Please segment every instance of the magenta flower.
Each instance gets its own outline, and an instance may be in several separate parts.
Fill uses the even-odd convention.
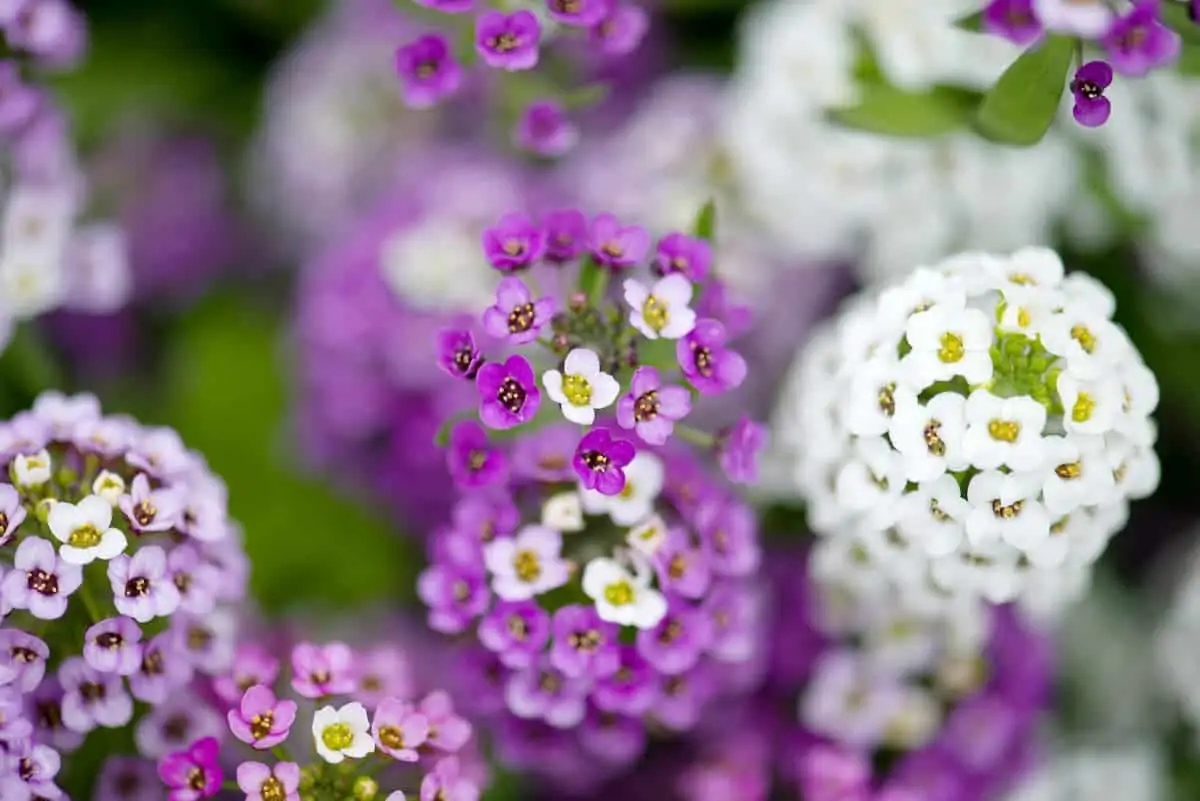
[[[158,768],[160,778],[170,789],[168,796],[169,801],[193,801],[214,796],[219,791],[224,775],[219,762],[219,743],[214,737],[206,737],[192,744],[185,750],[172,753],[163,758]]]
[[[618,670],[610,676],[597,681],[592,694],[592,702],[603,711],[635,717],[643,716],[653,705],[660,694],[656,681],[657,675],[654,669],[640,654],[635,645],[620,645],[619,652],[620,663]]]
[[[512,212],[504,215],[495,225],[485,229],[482,235],[482,245],[485,256],[490,264],[500,272],[513,273],[526,269],[542,257],[546,247],[544,230],[526,215],[518,212]]]
[[[542,225],[545,234],[546,248],[545,260],[559,264],[569,262],[577,258],[584,250],[588,242],[589,226],[586,215],[576,209],[563,209],[549,212],[543,216]]]
[[[0,484],[0,546],[7,544],[26,517],[26,512],[22,504],[20,496],[10,484]],[[2,98],[2,87],[0,87],[0,98]]]
[[[279,700],[268,686],[257,685],[248,689],[242,697],[237,708],[227,711],[227,721],[231,732],[241,741],[259,750],[271,749],[286,739],[295,720],[297,709],[296,703],[287,699]]]
[[[712,261],[712,247],[706,240],[677,232],[673,232],[662,238],[658,243],[652,267],[653,272],[660,277],[679,272],[692,283],[701,283],[707,280]]]
[[[644,10],[636,6],[624,5],[613,2],[607,16],[591,28],[591,39],[603,53],[609,56],[622,56],[627,55],[639,47],[649,27],[649,16]]]
[[[724,474],[731,482],[747,484],[758,482],[758,460],[761,452],[767,446],[767,427],[742,416],[732,427],[724,429],[717,435],[715,443],[718,461]]]
[[[866,759],[859,753],[829,745],[819,745],[809,749],[802,759],[798,771],[799,785],[805,798],[853,801],[870,801],[872,769]]]
[[[437,334],[438,364],[443,370],[455,378],[474,380],[484,360],[470,331],[459,329],[443,329]]]
[[[1020,46],[1027,46],[1040,38],[1045,31],[1033,8],[1033,0],[991,0],[983,11],[983,28],[988,32],[1006,39]]]
[[[546,0],[546,6],[551,17],[555,20],[569,26],[576,27],[589,28],[603,20],[609,14],[610,4],[609,0]]]
[[[145,624],[156,617],[170,616],[179,607],[180,597],[178,589],[168,574],[166,553],[159,546],[146,546],[137,550],[132,557],[121,555],[111,560],[108,565],[108,576],[114,595],[114,601],[117,611]]]
[[[184,500],[178,490],[166,489],[151,490],[148,477],[140,472],[133,480],[128,494],[121,496],[118,502],[121,510],[136,533],[150,533],[167,531],[176,525],[184,507]]]
[[[682,387],[662,385],[659,373],[654,367],[644,366],[636,370],[631,380],[631,391],[618,400],[617,421],[622,428],[633,429],[648,445],[663,445],[672,434],[675,422],[684,418],[691,410],[691,393]]]
[[[508,473],[508,460],[503,450],[492,446],[483,427],[473,420],[463,420],[455,424],[450,433],[447,452],[447,463],[450,473],[459,488],[476,489],[504,481]]]
[[[466,12],[472,10],[474,4],[474,0],[413,0],[419,5],[445,13],[449,13],[453,14]]]
[[[46,662],[50,653],[47,644],[37,637],[15,628],[0,629],[0,665],[4,664],[5,655],[12,669],[6,681],[20,693],[31,693],[41,683],[46,671]]]
[[[678,341],[676,349],[677,360],[684,375],[692,385],[704,394],[718,394],[735,388],[741,384],[747,374],[747,364],[741,356],[725,347],[727,335],[724,327],[719,321],[712,319],[702,319],[697,321],[693,331]]]
[[[510,14],[494,11],[485,11],[476,19],[476,50],[488,66],[509,71],[529,70],[538,64],[541,27],[536,16],[529,10],[521,10]]]
[[[103,674],[89,666],[82,658],[72,657],[63,662],[58,671],[58,677],[63,686],[62,715],[64,724],[73,731],[86,733],[98,726],[113,728],[123,726],[131,720],[133,713],[133,702],[125,691],[121,677],[114,674]]]
[[[1112,83],[1113,71],[1110,65],[1103,61],[1092,61],[1080,67],[1076,72],[1070,86],[1075,99],[1073,110],[1073,115],[1077,122],[1086,127],[1097,127],[1103,125],[1109,118],[1111,111],[1111,102],[1104,94],[1104,90]]]
[[[122,676],[129,676],[137,672],[142,663],[141,630],[135,622],[127,617],[113,617],[95,624],[89,628],[85,634],[83,657],[92,668],[102,673],[112,673]]]
[[[296,645],[292,652],[291,661],[293,675],[291,682],[293,689],[301,696],[312,699],[330,695],[345,695],[355,690],[355,669],[353,652],[346,644],[339,642],[317,645],[305,642]]]
[[[640,630],[637,635],[637,647],[640,654],[657,670],[666,675],[679,675],[692,669],[699,661],[702,654],[710,645],[713,637],[711,621],[702,610],[679,598],[672,598],[667,613],[655,628]]]
[[[1114,21],[1107,34],[1101,41],[1115,70],[1127,76],[1141,76],[1153,69],[1170,64],[1178,58],[1181,48],[1180,35],[1161,23],[1159,0],[1139,0],[1127,14]]]
[[[480,622],[478,630],[479,638],[484,647],[496,654],[505,666],[516,669],[524,668],[533,664],[549,639],[551,626],[549,614],[536,602],[528,601],[508,602],[500,600]]]
[[[520,512],[511,495],[506,492],[490,492],[485,494],[469,494],[457,501],[452,512],[452,517],[455,531],[466,534],[471,540],[483,545],[498,537],[511,535],[520,523]]]
[[[418,750],[428,739],[431,725],[424,715],[416,710],[411,703],[395,698],[387,698],[379,704],[375,712],[371,731],[381,751],[394,759],[404,762],[417,762],[420,756]]]
[[[214,686],[219,696],[228,704],[237,704],[241,699],[245,691],[256,685],[272,686],[278,676],[280,664],[278,659],[266,649],[256,643],[243,643],[237,647],[230,670],[215,679]]]
[[[411,108],[429,108],[459,90],[462,80],[462,68],[455,60],[450,46],[446,38],[437,34],[427,34],[398,49],[395,58],[396,70],[400,78],[404,101]]]
[[[496,292],[496,303],[485,310],[482,317],[484,327],[488,334],[498,339],[505,339],[513,345],[521,345],[534,341],[543,327],[548,323],[555,310],[555,300],[547,296],[534,301],[529,289],[521,279],[508,275],[499,282]]]
[[[638,226],[625,226],[612,214],[605,213],[597,216],[591,223],[589,234],[589,249],[596,262],[614,271],[636,265],[645,257],[649,249],[650,237],[646,229]]]
[[[674,528],[669,531],[666,540],[655,554],[654,563],[661,587],[664,592],[674,593],[684,597],[698,599],[704,597],[711,585],[712,579],[711,563],[707,553],[698,544],[692,542],[692,538],[684,529]]]
[[[460,750],[470,738],[472,732],[471,725],[462,717],[456,714],[451,698],[446,692],[438,690],[430,693],[418,704],[418,711],[425,717],[429,724],[429,745],[443,752],[455,752]]]
[[[517,123],[514,133],[514,141],[517,147],[524,151],[543,157],[553,158],[562,156],[575,147],[580,137],[579,129],[570,120],[561,104],[552,100],[540,100],[532,103],[523,111]]]
[[[272,767],[259,762],[245,762],[238,766],[236,774],[238,787],[246,794],[246,801],[300,801],[299,786],[301,778],[301,771],[298,763],[286,762],[278,763]]]
[[[633,459],[637,451],[630,441],[613,438],[607,429],[597,428],[580,439],[571,464],[585,489],[595,490],[605,496],[618,496],[625,486],[626,478],[623,470]]]
[[[510,429],[530,421],[536,414],[540,406],[541,398],[531,364],[521,355],[512,355],[503,364],[491,363],[484,365],[479,371],[476,382],[481,402],[479,413],[484,426],[498,430]]]
[[[478,801],[480,794],[480,787],[462,775],[458,759],[454,757],[448,757],[440,760],[421,782],[419,801]]]
[[[82,567],[63,562],[57,557],[53,545],[47,540],[37,537],[29,537],[21,542],[15,554],[13,568],[3,578],[0,588],[4,599],[12,608],[28,610],[34,617],[45,620],[54,620],[62,617],[67,610],[68,596],[77,590],[82,583]]]

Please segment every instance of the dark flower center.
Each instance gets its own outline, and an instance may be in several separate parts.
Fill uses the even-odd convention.
[[[634,407],[634,417],[636,422],[644,422],[652,420],[658,416],[659,402],[656,391],[652,390],[638,397],[635,402]]]
[[[515,306],[510,313],[508,317],[508,328],[510,332],[514,334],[526,332],[532,327],[535,320],[535,313],[533,303],[528,302],[522,305]]]
[[[509,32],[506,32],[489,38],[488,44],[492,49],[502,53],[506,53],[516,49],[519,44],[518,38]],[[523,249],[520,245],[516,246],[517,252],[510,252],[509,247],[516,244],[511,241],[505,243],[504,248],[506,253],[511,256],[518,256]]]
[[[512,615],[508,618],[506,626],[509,633],[515,640],[522,641],[527,637],[529,632],[527,622],[519,615]]]
[[[658,638],[661,643],[666,644],[670,644],[676,641],[683,633],[683,626],[676,620],[671,620],[661,631]]]
[[[9,524],[9,519],[7,514],[3,512],[0,512],[0,534],[4,533],[7,529]]]
[[[379,733],[379,738],[381,743],[388,748],[395,750],[399,750],[405,747],[404,739],[402,730],[396,726],[388,725],[380,728]]]
[[[18,764],[18,775],[23,781],[28,782],[32,780],[36,774],[36,766],[32,759],[28,758],[21,758]]]
[[[459,602],[465,602],[470,596],[470,586],[464,581],[461,580],[454,583],[452,590],[455,600]]]
[[[287,795],[280,780],[271,775],[260,787],[260,795],[264,801],[285,801]]]
[[[476,363],[476,357],[474,352],[469,346],[464,346],[455,351],[454,358],[454,364],[465,377],[472,377]]]
[[[416,76],[421,79],[428,79],[437,73],[439,64],[435,61],[425,60],[416,65],[415,72]]]
[[[57,576],[36,568],[27,573],[27,585],[29,589],[45,596],[54,596],[58,594],[59,588]]]
[[[515,239],[507,239],[502,246],[503,251],[507,256],[514,257],[525,255],[526,248],[524,243]],[[506,49],[512,49],[517,43],[515,38],[512,34],[506,33],[498,37],[501,43],[507,45]],[[492,41],[494,42],[498,39],[494,37]]]
[[[561,689],[561,681],[557,675],[547,672],[543,672],[539,679],[539,687],[543,692],[551,694],[556,693]]]
[[[105,632],[100,634],[96,638],[96,643],[102,648],[109,650],[115,650],[121,647],[125,639],[119,633],[113,632]]]
[[[141,526],[147,526],[154,522],[158,510],[149,499],[144,499],[134,506],[133,511],[134,520]]]
[[[313,684],[322,685],[329,683],[331,680],[331,673],[327,670],[322,669],[312,672],[310,675],[310,679]]]
[[[620,258],[624,256],[625,252],[624,248],[620,242],[614,241],[607,241],[600,249],[602,253],[612,258]]]
[[[157,650],[148,650],[142,659],[141,671],[144,675],[151,676],[156,676],[164,674],[164,665],[161,651]]]
[[[250,723],[250,730],[252,737],[256,740],[260,740],[268,736],[271,732],[274,721],[274,715],[273,710],[268,710],[258,714],[254,715]]]
[[[713,359],[711,349],[701,346],[693,342],[691,345],[693,352],[693,359],[695,367],[700,374],[705,377],[710,377],[713,373]]]
[[[187,775],[187,783],[189,788],[196,791],[200,791],[204,790],[206,783],[206,777],[203,769],[197,766],[192,768]]]
[[[587,467],[592,470],[598,472],[603,472],[607,470],[610,464],[609,456],[599,451],[587,451],[583,453],[582,458]]]
[[[123,771],[114,779],[114,788],[118,796],[122,798],[134,798],[141,788],[141,780],[137,773],[130,771]]]
[[[93,682],[87,682],[80,685],[79,690],[80,695],[85,701],[92,702],[102,700],[106,695],[106,691],[104,685]]]
[[[671,697],[675,697],[682,694],[686,689],[686,681],[683,677],[677,676],[672,676],[663,685],[664,692]]]
[[[369,692],[376,692],[382,690],[384,686],[384,682],[380,676],[373,674],[367,674],[362,677],[359,683],[360,689]]]
[[[183,594],[187,594],[190,588],[192,581],[192,577],[190,573],[184,572],[179,572],[174,575],[173,582],[177,589]]]
[[[1088,99],[1095,100],[1103,95],[1103,89],[1093,82],[1084,80],[1077,80],[1072,83],[1072,88],[1075,93],[1079,94]]]
[[[143,596],[149,592],[150,586],[149,580],[144,577],[136,577],[127,581],[124,591],[125,597],[130,598],[135,598]]]
[[[582,4],[580,0],[553,0],[553,7],[558,13],[574,14],[579,12]]]
[[[50,731],[56,731],[62,728],[63,724],[61,706],[59,702],[52,700],[47,700],[36,703],[36,715],[40,726]]]
[[[685,574],[687,570],[687,561],[683,554],[675,554],[668,563],[667,570],[668,576],[674,580],[680,580]]]
[[[571,647],[583,653],[589,654],[594,652],[604,643],[604,639],[598,631],[592,630],[581,631],[573,632],[569,637],[569,643]]]
[[[187,642],[190,649],[195,650],[202,650],[207,648],[211,643],[213,639],[212,633],[206,629],[199,627],[191,627],[188,632],[187,637]]]
[[[482,469],[487,462],[488,454],[484,451],[471,451],[468,457],[468,467],[472,472],[476,472]]]
[[[520,412],[526,400],[527,394],[525,388],[515,379],[510,377],[505,379],[501,385],[497,394],[497,400],[511,413],[516,414]]]
[[[12,658],[19,663],[28,664],[35,662],[39,659],[39,655],[31,649],[21,646],[16,646],[11,649]]]
[[[183,740],[188,733],[189,727],[189,720],[186,716],[180,715],[175,715],[166,720],[163,726],[163,732],[169,742],[179,742]]]

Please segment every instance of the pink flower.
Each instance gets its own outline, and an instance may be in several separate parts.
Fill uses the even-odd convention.
[[[278,700],[271,689],[261,684],[248,689],[243,696],[238,707],[227,713],[228,724],[235,737],[259,750],[269,749],[286,739],[295,720],[297,709],[296,703],[289,700]]]
[[[224,776],[218,760],[219,754],[218,741],[212,737],[207,737],[194,743],[185,750],[169,754],[158,765],[159,776],[170,789],[168,796],[169,801],[193,801],[214,796],[219,790]]]
[[[335,642],[320,646],[310,643],[300,643],[293,650],[291,659],[293,672],[292,685],[295,691],[305,698],[318,698],[329,695],[347,694],[354,691],[356,685],[353,652],[345,643]]]
[[[236,775],[239,788],[246,793],[246,801],[301,801],[298,790],[301,774],[299,765],[291,762],[278,763],[273,768],[259,762],[245,762],[238,766]]]

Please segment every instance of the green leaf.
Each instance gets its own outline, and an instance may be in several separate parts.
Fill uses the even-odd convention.
[[[580,271],[578,288],[588,299],[590,305],[598,307],[603,300],[606,293],[610,274],[590,256],[582,266]]]
[[[885,135],[901,137],[930,137],[965,128],[970,124],[980,99],[977,93],[950,87],[937,87],[928,92],[907,92],[888,85],[863,86],[861,102],[856,106],[832,110],[827,114],[832,121],[848,127]]]
[[[564,107],[568,109],[585,109],[595,105],[606,99],[612,90],[608,83],[592,83],[577,88],[566,93],[562,99]]]
[[[1178,72],[1182,75],[1191,77],[1200,76],[1200,46],[1185,46],[1182,50],[1179,58],[1175,66]]]
[[[1043,138],[1055,119],[1067,81],[1067,74],[1072,62],[1075,44],[1074,39],[1052,34],[1044,41],[1028,49],[1008,67],[982,101],[976,117],[976,129],[985,137],[997,142],[1019,146],[1032,146]]]
[[[26,323],[16,328],[6,348],[0,351],[3,355],[0,368],[21,391],[33,397],[48,389],[64,387],[64,376],[49,345],[33,325]]]
[[[1200,45],[1200,25],[1189,18],[1186,3],[1165,2],[1160,5],[1161,17],[1162,22],[1180,35],[1183,41],[1184,47]]]
[[[953,23],[954,27],[971,32],[983,32],[983,12],[979,11],[958,19]]]
[[[655,340],[643,340],[638,343],[638,364],[646,366],[650,366],[662,371],[670,371],[678,368],[678,362],[676,356],[675,340],[657,339]]]
[[[697,237],[710,242],[714,241],[716,220],[716,206],[714,200],[709,200],[701,209],[696,218],[693,228],[693,234]]]

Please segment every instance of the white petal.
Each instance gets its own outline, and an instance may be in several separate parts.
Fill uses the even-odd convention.
[[[640,311],[650,294],[649,290],[637,280],[631,278],[624,281],[623,288],[625,301],[634,309]]]
[[[89,564],[95,560],[95,553],[94,549],[81,549],[65,544],[60,547],[59,554],[59,558],[65,563],[83,566]]]
[[[659,624],[667,612],[667,603],[665,597],[654,589],[645,588],[639,593],[639,597],[635,605],[636,614],[633,625],[640,629],[651,629]]]
[[[603,409],[614,403],[620,393],[620,383],[611,375],[604,373],[599,373],[591,382],[592,395],[591,406],[595,409]]]
[[[579,375],[590,380],[600,371],[600,363],[598,355],[592,350],[584,348],[575,348],[567,355],[564,365],[564,372],[568,375]]]
[[[564,417],[568,420],[579,425],[591,425],[595,420],[595,412],[593,408],[589,406],[575,406],[569,403],[562,403],[561,407]]]
[[[678,307],[686,307],[691,301],[693,294],[693,287],[686,277],[678,273],[672,273],[658,281],[652,290],[652,294],[666,302],[673,312]]]
[[[492,574],[503,574],[509,571],[516,548],[514,541],[510,539],[498,539],[487,545],[484,551],[484,557],[485,565]]]
[[[62,542],[67,542],[72,531],[83,522],[77,508],[72,504],[65,502],[58,502],[52,507],[47,518],[47,522],[54,536]]]
[[[625,572],[614,560],[604,557],[594,559],[585,566],[582,582],[582,588],[589,597],[596,599],[602,599],[607,586],[626,577]]]
[[[125,551],[127,544],[127,538],[123,532],[115,528],[110,528],[102,535],[100,543],[94,549],[94,557],[103,560],[109,560]]]
[[[696,313],[686,306],[684,307],[670,307],[667,323],[660,333],[663,338],[670,339],[679,339],[692,332],[696,324]]]
[[[351,745],[343,750],[346,756],[353,758],[362,758],[375,751],[375,742],[371,735],[366,731],[357,731],[354,735]]]
[[[648,339],[659,339],[659,333],[646,322],[640,308],[631,312],[630,319],[630,324],[643,335]]]
[[[557,370],[547,370],[542,377],[542,383],[552,401],[556,403],[563,404],[568,403],[562,389],[563,381],[563,375]]]
[[[90,495],[79,502],[77,508],[84,519],[100,530],[106,529],[111,525],[112,517],[112,506],[102,498],[96,495]]]

